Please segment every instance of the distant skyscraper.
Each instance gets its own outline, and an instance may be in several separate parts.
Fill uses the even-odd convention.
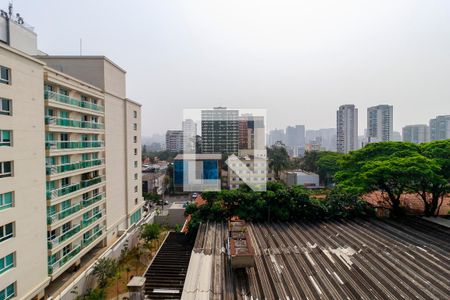
[[[419,143],[428,142],[429,140],[429,129],[428,125],[424,124],[419,124],[421,125],[410,125],[403,127],[402,131],[403,141],[406,142]]]
[[[331,151],[336,151],[336,128],[322,128],[324,129],[312,130],[306,130],[305,139],[306,144],[312,144],[316,143],[320,140],[321,145],[321,149]]]
[[[376,142],[393,141],[393,106],[387,105],[379,105],[377,106],[367,108],[367,126],[368,142]]]
[[[305,145],[305,126],[303,125],[297,125],[294,127],[289,125],[286,129],[286,145],[289,147],[304,147]]]
[[[183,131],[181,130],[168,130],[166,133],[166,150],[170,152],[181,152],[183,149]]]
[[[254,116],[250,114],[244,114],[239,117],[239,150],[265,150],[265,136],[264,117],[260,116]]]
[[[223,107],[218,107],[211,110],[202,110],[201,115],[202,146],[202,153],[221,153],[232,154],[230,153],[238,154],[239,140],[239,110],[228,110]]]
[[[430,120],[430,139],[431,141],[440,140],[450,139],[450,115],[442,115]]]
[[[358,149],[357,142],[358,144],[358,111],[354,105],[342,105],[337,112],[337,151],[341,153],[347,153],[350,151]]]
[[[269,132],[269,146],[276,144],[278,142],[286,143],[285,142],[285,134],[283,129],[274,129]]]

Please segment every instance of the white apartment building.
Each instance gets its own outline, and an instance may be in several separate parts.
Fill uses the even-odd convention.
[[[140,219],[143,205],[141,178],[141,105],[126,98],[125,83],[125,71],[103,56],[45,56],[35,48],[36,34],[15,20],[0,17],[0,39],[5,43],[0,43],[0,260],[0,299],[44,299],[46,287],[73,266],[79,264],[82,257],[95,247],[103,247],[110,244],[121,234]],[[8,35],[3,34],[5,24],[9,25]]]
[[[358,149],[358,110],[355,106],[350,104],[340,106],[337,112],[337,152],[343,153],[347,153],[354,150]]]
[[[368,142],[376,142],[393,141],[393,106],[387,105],[380,105],[376,106],[367,108],[367,132]]]
[[[420,143],[429,142],[430,140],[429,133],[430,131],[428,125],[424,124],[420,124],[416,125],[408,125],[402,128],[402,137],[404,142]]]

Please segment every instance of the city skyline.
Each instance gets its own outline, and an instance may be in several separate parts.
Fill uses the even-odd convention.
[[[181,2],[133,1],[128,7],[120,3],[81,1],[69,3],[42,0],[38,3],[16,0],[13,7],[40,33],[39,48],[45,52],[78,55],[82,38],[82,54],[87,55],[102,53],[129,71],[128,82],[130,97],[143,104],[143,135],[148,136],[177,128],[184,108],[224,106],[231,108],[245,106],[267,109],[267,129],[284,128],[291,124],[302,124],[311,129],[334,127],[335,109],[344,103],[353,103],[362,111],[379,104],[394,105],[394,130],[400,132],[403,127],[410,124],[426,124],[438,115],[445,115],[450,113],[450,91],[445,78],[450,78],[450,61],[446,55],[450,50],[448,31],[450,20],[445,12],[450,8],[448,1],[438,1],[434,6],[406,1],[388,5],[384,3],[345,1],[336,6],[331,2],[312,3],[283,1],[285,5],[273,5],[268,2],[239,3],[241,9],[235,9],[238,2],[232,1],[215,6],[209,3],[186,4]],[[54,15],[51,19],[43,17],[49,5],[56,11],[71,11],[72,18],[97,20],[94,27],[91,22],[65,22],[65,14]],[[116,16],[132,11],[128,26],[116,21]],[[359,135],[363,133],[367,120],[364,113],[358,119]],[[1,0],[0,5],[5,10],[9,1]],[[60,21],[65,26],[53,26]]]

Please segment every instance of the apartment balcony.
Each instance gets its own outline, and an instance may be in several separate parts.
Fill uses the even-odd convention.
[[[100,210],[89,218],[87,219],[83,219],[81,222],[81,224],[83,228],[87,227],[92,224],[96,221],[100,219],[105,214],[105,210],[101,209],[103,210]]]
[[[82,210],[91,206],[96,203],[100,202],[101,200],[105,199],[104,194],[105,193],[103,193],[92,197],[88,199],[83,200],[79,203],[75,204],[68,208],[64,210],[47,217],[47,225],[51,225],[60,221],[66,218],[74,215]]]
[[[104,142],[102,141],[46,141],[45,146],[46,149],[51,150],[81,150],[89,148],[99,148],[104,147]]]
[[[104,129],[104,124],[100,123],[84,121],[75,120],[71,119],[61,118],[50,116],[46,116],[45,119],[45,125],[60,126],[65,127],[64,130],[67,130],[66,126],[67,127],[79,129],[91,129],[100,130]]]
[[[88,168],[103,165],[104,163],[104,159],[92,159],[94,160],[83,161],[79,161],[71,163],[56,165],[48,165],[46,168],[46,174],[49,175],[54,175],[72,171],[85,169]]]
[[[82,180],[78,183],[73,184],[59,188],[49,191],[47,191],[47,200],[52,200],[57,198],[60,197],[68,195],[78,191],[89,187],[102,182],[105,180],[105,176],[99,176],[94,178],[86,180]]]
[[[13,206],[13,203],[11,202],[9,203],[7,203],[0,205],[0,211],[10,208],[14,207]]]
[[[82,108],[94,111],[103,113],[104,111],[104,107],[100,105],[85,101],[69,97],[69,96],[61,94],[51,91],[45,91],[44,94],[44,99],[47,100],[51,100],[68,105],[79,108]]]
[[[103,231],[103,227],[100,227],[97,231],[91,234],[91,236],[85,239],[86,238],[83,238],[82,243],[83,248],[88,246],[89,245],[99,237],[102,235]]]
[[[51,249],[57,245],[67,240],[71,237],[78,233],[82,229],[82,225],[81,224],[77,224],[67,231],[57,237],[48,240],[48,248]]]
[[[57,271],[61,268],[66,265],[72,261],[74,261],[76,256],[84,249],[90,246],[104,234],[104,225],[97,230],[97,231],[92,233],[88,238],[83,238],[80,244],[79,244],[71,251],[56,262],[48,265],[48,271],[50,275],[51,275]]]
[[[68,253],[62,257],[56,262],[48,265],[48,273],[51,274],[63,266],[73,258],[81,251],[82,247],[82,245],[80,244],[75,247]]]

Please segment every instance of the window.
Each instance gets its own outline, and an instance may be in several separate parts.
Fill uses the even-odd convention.
[[[0,105],[0,115],[11,115],[12,110],[11,106],[12,106],[11,100],[7,99],[1,98]]]
[[[12,162],[10,161],[6,162],[0,162],[0,178],[7,177],[11,177],[12,175]]]
[[[9,193],[0,194],[0,211],[4,209],[10,208],[13,207],[13,192],[7,192]]]
[[[71,229],[71,222],[68,222],[62,225],[62,233],[65,233]]]
[[[12,298],[15,297],[16,292],[15,291],[15,283],[12,283],[4,289],[0,291],[0,300],[7,300]]]
[[[134,143],[137,143],[137,136],[134,136],[133,139]]]
[[[137,168],[138,166],[138,162],[136,161],[134,161],[134,167]]]
[[[133,129],[136,130],[137,130],[137,123],[134,123],[133,125]]]
[[[66,89],[60,88],[59,90],[60,94],[68,96],[69,94],[69,93]]]
[[[65,256],[70,253],[71,249],[71,245],[68,245],[64,247],[63,250],[63,256]]]
[[[134,155],[137,155],[137,148],[134,148]]]
[[[0,226],[0,242],[2,242],[13,237],[14,236],[13,227],[13,223],[9,223],[2,226]]]
[[[133,111],[134,118],[137,118],[137,111]]]
[[[137,193],[138,191],[138,186],[135,186],[134,188],[134,192]]]
[[[12,131],[10,130],[0,130],[0,147],[3,146],[11,146],[11,142],[12,138],[11,139],[12,133]]]
[[[135,198],[135,205],[139,204],[138,203],[138,198]]]
[[[136,172],[134,175],[134,179],[137,180],[138,178],[138,174]]]
[[[0,258],[0,274],[1,274],[14,267],[14,253],[12,253],[4,257]]]
[[[10,84],[11,70],[9,68],[2,66],[0,66],[0,83],[6,84]]]

